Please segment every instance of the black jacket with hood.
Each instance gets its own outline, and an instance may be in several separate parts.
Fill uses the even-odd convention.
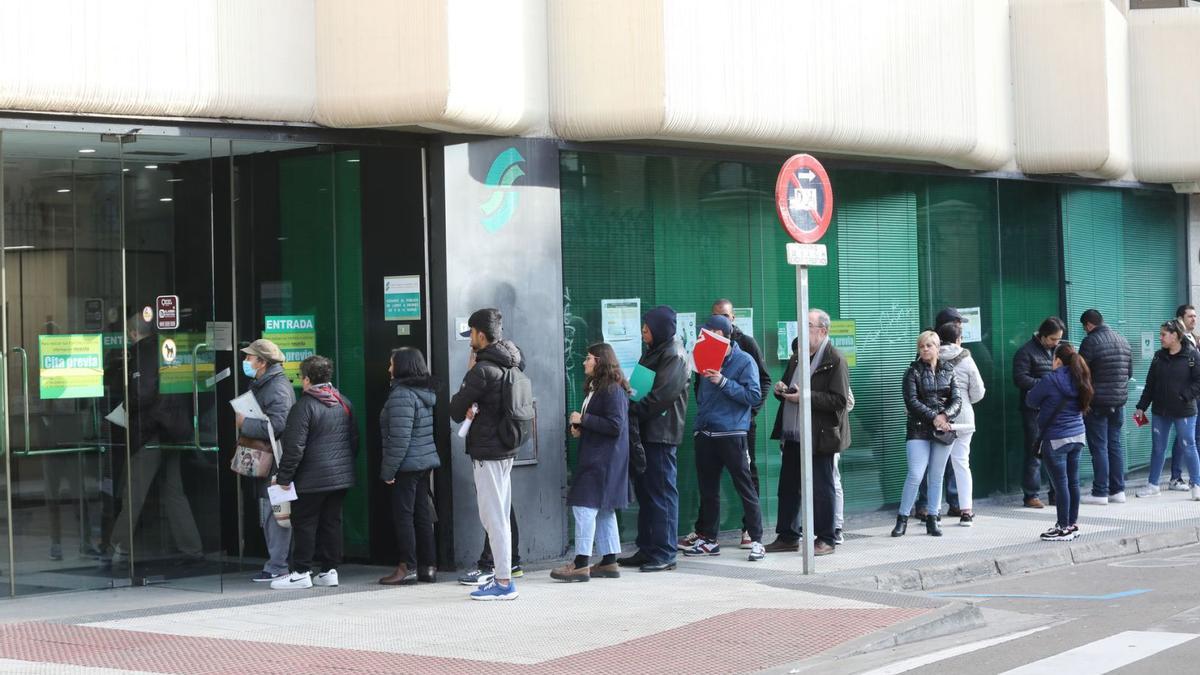
[[[472,422],[466,441],[466,451],[473,460],[502,460],[515,457],[518,450],[505,447],[499,437],[499,425],[502,420],[501,399],[502,382],[506,369],[514,367],[524,370],[525,363],[520,349],[512,341],[500,339],[477,352],[475,365],[465,375],[459,390],[449,401],[449,415],[454,422],[461,423],[473,404],[478,404],[479,409]]]
[[[358,444],[357,426],[353,418],[351,404],[331,384],[313,386],[303,392],[289,413],[283,441],[283,451],[276,482],[282,485],[294,483],[300,497],[311,493],[328,492],[353,487],[355,480],[354,460]]]
[[[630,427],[637,426],[633,434],[643,445],[648,443],[677,446],[683,441],[686,418],[690,370],[686,351],[676,338],[676,315],[673,309],[664,305],[648,311],[642,320],[651,332],[652,342],[638,363],[655,373],[652,389],[640,401],[630,403]]]
[[[1176,355],[1171,355],[1167,349],[1161,349],[1156,352],[1149,367],[1143,391],[1137,405],[1137,409],[1172,418],[1186,418],[1197,414],[1196,398],[1200,396],[1200,353],[1186,343]]]

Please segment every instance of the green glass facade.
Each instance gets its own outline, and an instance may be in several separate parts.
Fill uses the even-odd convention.
[[[905,473],[904,413],[900,381],[915,352],[915,338],[941,307],[979,308],[981,340],[968,344],[984,378],[988,396],[976,407],[979,429],[971,452],[976,496],[1019,490],[1024,451],[1016,390],[1011,383],[1011,358],[1047,315],[1063,316],[1071,340],[1081,339],[1078,317],[1089,305],[1099,307],[1134,345],[1136,385],[1148,362],[1140,360],[1139,337],[1171,316],[1183,293],[1184,199],[1171,193],[978,178],[930,176],[858,170],[832,170],[836,207],[828,235],[829,265],[810,272],[810,303],[839,320],[853,320],[856,361],[850,377],[857,404],[851,415],[853,445],[841,458],[848,511],[872,510],[898,502]],[[726,296],[739,308],[753,308],[753,331],[775,380],[783,375],[778,323],[796,320],[795,271],[784,261],[787,238],[774,213],[773,192],[778,165],[694,158],[570,151],[561,154],[561,194],[568,410],[577,410],[582,400],[582,360],[587,344],[602,340],[601,300],[640,297],[642,310],[664,303],[704,320],[714,299]],[[768,438],[778,407],[772,398],[758,419],[756,453],[765,518],[775,521],[779,446]],[[679,450],[680,529],[690,531],[699,504],[690,437]],[[742,507],[727,479],[722,492],[722,528],[738,529]],[[1149,437],[1128,425],[1131,467],[1147,461]],[[622,515],[623,538],[633,538],[633,506]]]

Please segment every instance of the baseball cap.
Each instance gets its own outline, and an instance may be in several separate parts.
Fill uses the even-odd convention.
[[[727,338],[731,336],[732,330],[732,324],[726,316],[714,314],[708,318],[703,327],[711,331],[719,331]]]
[[[960,312],[956,308],[948,307],[941,310],[937,315],[934,327],[941,326],[942,324],[954,322],[963,322],[964,320]]]

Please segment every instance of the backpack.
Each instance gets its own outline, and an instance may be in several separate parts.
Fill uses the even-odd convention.
[[[533,435],[536,413],[531,381],[518,366],[505,369],[501,382],[500,421],[498,427],[498,434],[501,444],[510,450],[519,448],[527,443]]]

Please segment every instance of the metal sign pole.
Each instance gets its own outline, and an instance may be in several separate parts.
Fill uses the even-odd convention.
[[[808,265],[797,265],[798,340],[797,351],[801,398],[798,408],[799,422],[797,428],[801,430],[801,493],[803,573],[807,575],[814,572],[814,545],[812,456],[811,371],[809,351],[809,338],[810,330],[808,320],[809,306]]]

